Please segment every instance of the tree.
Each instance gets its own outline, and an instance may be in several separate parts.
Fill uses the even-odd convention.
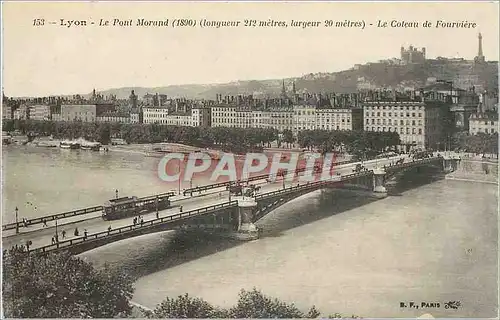
[[[319,312],[314,307],[310,309],[310,314],[305,314],[298,309],[294,304],[288,304],[277,299],[266,296],[255,288],[251,291],[241,290],[239,294],[238,304],[229,310],[229,313],[232,318],[304,318],[309,317],[309,315],[319,316]]]
[[[190,297],[188,294],[178,296],[177,298],[168,298],[160,304],[151,312],[145,313],[150,318],[228,318],[228,313],[226,310],[214,307],[203,299]]]
[[[22,249],[14,248],[3,254],[4,279],[3,286],[4,311],[7,318],[106,318],[130,315],[131,309],[129,302],[133,294],[132,279],[106,266],[102,270],[97,270],[89,263],[65,253],[44,255],[28,254]]]
[[[107,123],[101,123],[103,124],[99,124],[97,132],[98,132],[98,141],[103,144],[106,145],[110,143],[111,141],[111,125]]]
[[[295,141],[295,138],[292,131],[288,129],[284,129],[286,130],[283,130],[283,142],[284,142],[290,145],[291,143],[292,145]]]

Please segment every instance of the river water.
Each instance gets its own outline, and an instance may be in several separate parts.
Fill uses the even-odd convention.
[[[133,301],[151,308],[166,297],[188,293],[224,307],[234,304],[239,290],[255,287],[267,294],[294,303],[304,311],[313,304],[324,314],[339,313],[364,317],[413,317],[428,313],[436,317],[495,317],[497,313],[498,242],[497,185],[459,181],[442,180],[430,183],[401,183],[388,198],[376,201],[361,195],[343,191],[319,191],[304,196],[279,208],[257,223],[264,229],[264,237],[256,241],[243,243],[206,237],[164,232],[121,241],[81,255],[99,267],[106,263],[116,266],[137,277]],[[157,159],[135,154],[115,153],[102,154],[89,152],[40,149],[17,146],[3,149],[3,215],[4,223],[12,221],[12,212],[17,205],[21,216],[29,217],[98,204],[114,197],[115,188],[122,194],[140,196],[176,189],[176,185],[167,185],[157,179]],[[440,307],[412,309],[399,307],[401,303],[440,303]],[[443,308],[446,301],[460,301],[462,306],[455,310]]]

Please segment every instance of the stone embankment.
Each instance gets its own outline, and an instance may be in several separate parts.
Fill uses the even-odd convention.
[[[446,179],[479,182],[487,183],[498,184],[498,159],[490,158],[491,159],[485,158],[486,159],[478,158],[462,158],[457,170],[454,172],[446,176]]]

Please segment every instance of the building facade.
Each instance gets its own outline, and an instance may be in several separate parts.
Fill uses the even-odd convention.
[[[23,120],[28,119],[29,115],[28,108],[26,105],[20,105],[19,107],[14,110],[13,109],[12,115],[13,113],[13,119],[19,120]]]
[[[210,127],[211,125],[211,109],[208,107],[199,107],[201,108],[196,107],[198,108],[193,108],[191,111],[191,125],[197,127]]]
[[[12,108],[10,104],[4,102],[2,105],[2,119],[13,119],[13,117]]]
[[[469,119],[469,134],[474,135],[480,133],[491,134],[498,133],[498,115],[494,113],[479,113],[475,114],[472,114]]]
[[[96,121],[96,104],[71,104],[69,105],[61,105],[61,117],[62,121],[75,121],[92,122]]]
[[[437,149],[442,139],[443,134],[441,125],[442,113],[442,108],[446,107],[445,101],[428,101],[417,96],[414,100],[404,101],[367,101],[363,103],[364,123],[365,131],[384,132],[397,132],[400,137],[402,147],[411,148],[428,148]]]
[[[161,124],[167,124],[167,117],[169,113],[169,109],[165,106],[161,107],[157,106],[158,107],[145,107],[141,110],[143,110],[143,119],[144,123],[149,124],[154,124],[152,123]]]
[[[346,130],[350,131],[363,130],[363,108],[322,108],[316,110],[316,129],[329,130]]]
[[[51,107],[48,105],[30,105],[28,111],[29,115],[29,119],[38,120],[50,120],[51,118]]]
[[[96,122],[118,123],[131,123],[131,119],[130,114],[125,113],[121,112],[107,112],[96,116]]]

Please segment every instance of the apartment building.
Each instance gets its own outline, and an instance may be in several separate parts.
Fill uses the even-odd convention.
[[[143,110],[143,119],[144,123],[149,124],[155,123],[158,124],[167,124],[167,116],[169,115],[169,111],[167,106],[157,106],[155,107],[144,107]]]
[[[316,106],[307,104],[303,105],[294,105],[293,125],[292,130],[295,134],[303,130],[312,130],[316,129]]]
[[[131,119],[130,114],[123,112],[107,112],[95,117],[97,122],[120,123],[131,123]]]
[[[211,125],[211,109],[208,107],[196,107],[191,110],[191,124],[192,126],[201,127],[210,127]]]
[[[442,109],[446,107],[445,101],[425,101],[425,99],[418,98],[413,101],[367,101],[363,103],[363,113],[365,131],[392,132],[398,132],[402,145],[411,146],[418,148],[437,148],[438,144],[441,140],[442,134],[441,122],[442,114]]]
[[[316,129],[329,130],[346,130],[350,131],[355,130],[363,130],[363,108],[322,108],[316,110]]]
[[[498,115],[495,113],[479,113],[475,114],[472,114],[469,119],[469,134],[474,135],[480,133],[491,134],[498,133]]]
[[[244,128],[274,128],[281,132],[284,130],[290,130],[296,134],[300,131],[320,129],[329,130],[363,130],[362,121],[363,113],[362,108],[352,107],[345,105],[341,107],[332,107],[329,99],[318,97],[306,96],[301,99],[288,100],[280,99],[266,100],[261,103],[257,103],[254,109],[247,106],[241,107],[234,103],[232,98],[228,99],[229,103],[216,105],[212,109],[212,126],[222,126]]]
[[[28,115],[29,119],[36,120],[50,120],[51,118],[51,107],[48,105],[32,105],[28,107]]]
[[[26,105],[22,105],[17,108],[13,110],[13,119],[22,120],[28,119],[29,115],[28,111],[29,109]]]
[[[74,121],[93,122],[97,121],[97,117],[99,117],[104,114],[116,111],[116,106],[113,104],[104,103],[102,104],[65,104],[61,105],[61,115],[60,117],[62,121]]]

